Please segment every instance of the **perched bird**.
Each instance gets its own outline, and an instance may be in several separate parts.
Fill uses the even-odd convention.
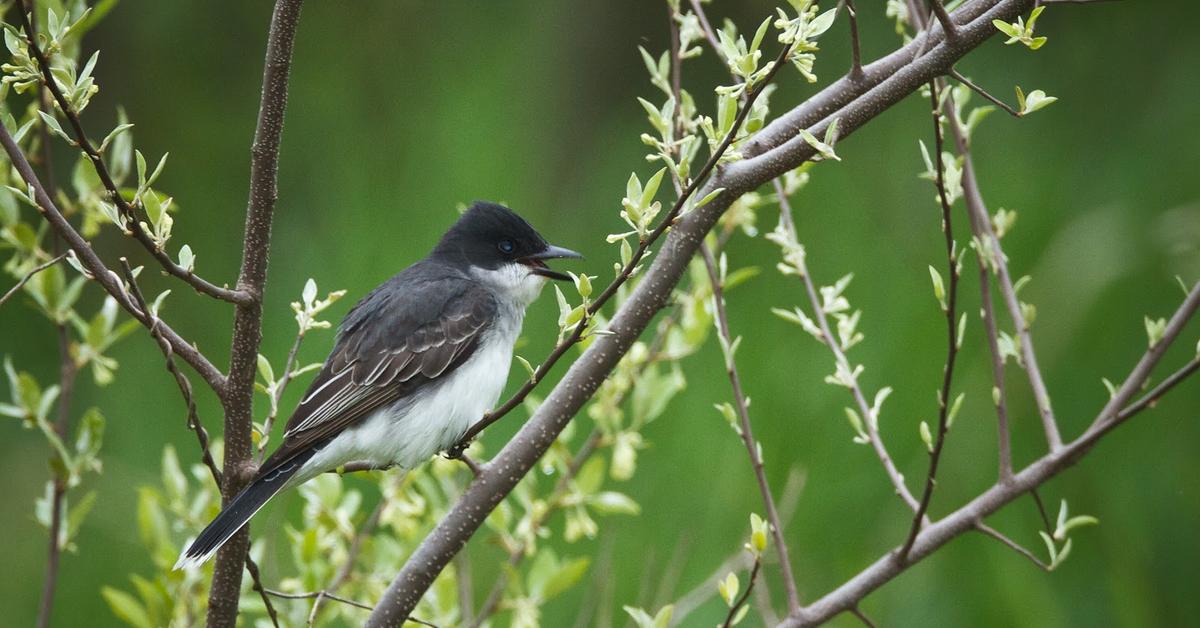
[[[476,202],[463,214],[428,255],[376,288],[352,308],[340,326],[334,348],[288,421],[281,444],[263,464],[252,482],[237,495],[182,553],[174,568],[203,564],[275,494],[353,461],[412,469],[456,443],[471,425],[496,403],[504,387],[527,305],[536,299],[548,279],[570,280],[570,276],[548,268],[545,259],[582,257],[574,251],[548,244],[523,218],[500,204]]]

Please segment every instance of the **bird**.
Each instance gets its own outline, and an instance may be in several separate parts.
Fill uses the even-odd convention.
[[[526,310],[550,280],[571,281],[571,276],[548,267],[546,260],[583,257],[575,251],[550,244],[521,216],[501,204],[477,200],[463,213],[428,254],[371,291],[350,310],[341,323],[332,350],[288,420],[280,446],[263,462],[252,480],[181,553],[175,570],[204,564],[277,493],[352,462],[363,461],[380,468],[395,466],[409,471],[455,444],[498,400],[505,384]]]

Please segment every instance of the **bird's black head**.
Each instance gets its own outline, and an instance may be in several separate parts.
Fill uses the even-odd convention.
[[[520,264],[528,267],[530,273],[557,280],[570,280],[569,275],[549,269],[544,260],[559,258],[582,258],[580,254],[571,250],[549,244],[529,223],[510,209],[499,204],[477,200],[445,234],[432,253],[432,257],[445,262],[493,270],[512,264]]]

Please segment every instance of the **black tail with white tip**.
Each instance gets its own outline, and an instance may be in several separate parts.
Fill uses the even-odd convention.
[[[236,496],[182,553],[173,569],[177,570],[200,565],[206,562],[264,506],[271,498],[288,485],[288,481],[315,452],[310,452],[298,456],[274,469],[260,475]]]

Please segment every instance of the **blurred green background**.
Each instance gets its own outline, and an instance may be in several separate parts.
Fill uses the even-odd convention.
[[[584,251],[587,270],[606,279],[616,254],[603,235],[620,230],[619,203],[630,169],[650,173],[638,135],[647,126],[635,95],[652,96],[636,47],[666,48],[666,9],[660,1],[612,0],[605,2],[309,2],[298,35],[283,148],[266,311],[264,353],[282,358],[295,334],[289,304],[310,276],[326,289],[346,288],[350,296],[334,307],[335,320],[374,285],[423,255],[454,217],[456,204],[482,198],[508,202],[555,242]],[[1182,298],[1174,276],[1200,280],[1200,188],[1196,179],[1200,51],[1191,38],[1163,36],[1165,26],[1194,22],[1197,9],[1185,1],[1051,6],[1038,22],[1049,43],[1036,54],[993,38],[958,68],[1009,101],[1013,85],[1044,89],[1060,102],[1022,121],[995,114],[977,132],[974,152],[989,205],[1020,210],[1016,230],[1005,239],[1014,274],[1035,277],[1022,295],[1039,307],[1033,335],[1065,436],[1077,436],[1107,399],[1099,378],[1121,379],[1145,348],[1142,315],[1166,316]],[[1192,382],[1112,436],[1042,492],[1055,510],[1060,497],[1103,523],[1077,532],[1073,554],[1057,573],[1045,574],[993,541],[969,534],[867,598],[862,609],[884,626],[1181,626],[1200,616],[1195,584],[1200,568],[1199,384]],[[143,152],[172,155],[161,185],[182,206],[175,232],[198,252],[198,270],[215,281],[235,278],[270,2],[207,4],[126,0],[89,37],[89,49],[100,47],[99,94],[84,119],[94,136],[112,126],[117,102],[126,106]],[[927,465],[916,424],[933,418],[944,353],[944,323],[929,292],[928,264],[944,264],[932,187],[915,176],[922,166],[916,140],[931,136],[927,101],[911,97],[838,146],[843,162],[820,165],[794,205],[812,271],[823,284],[854,271],[848,297],[863,313],[865,340],[850,356],[865,365],[864,388],[894,387],[881,427],[899,465],[914,487]],[[804,601],[823,595],[902,540],[910,520],[868,448],[854,445],[842,412],[847,391],[821,383],[833,365],[827,350],[768,310],[801,303],[800,284],[773,271],[777,248],[761,238],[737,237],[729,249],[732,266],[757,265],[765,272],[730,295],[731,326],[745,338],[739,356],[770,478],[779,489],[793,467],[808,479],[787,533]],[[607,586],[589,581],[546,607],[546,625],[571,625],[584,598],[600,594],[598,618],[626,624],[620,604],[655,606],[695,586],[744,542],[747,513],[763,511],[743,447],[711,406],[730,397],[718,350],[711,345],[685,363],[689,387],[645,433],[650,445],[626,491],[643,505],[641,517],[603,519],[601,538],[560,550],[612,556]],[[63,559],[55,625],[115,624],[98,591],[101,584],[127,586],[126,573],[151,570],[134,531],[135,486],[157,482],[162,445],[173,442],[184,458],[195,454],[181,403],[152,342],[141,332],[114,351],[121,364],[116,384],[101,391],[83,376],[75,407],[98,404],[109,419],[102,475],[89,480],[101,497],[72,554]],[[6,626],[32,625],[42,578],[46,537],[31,515],[47,474],[44,439],[13,421],[0,425],[6,577],[0,583]],[[993,482],[995,429],[982,327],[972,315],[956,388],[969,393],[948,445],[931,514],[939,517]],[[0,350],[45,381],[55,377],[56,352],[52,330],[17,299],[0,310]],[[230,309],[176,289],[165,315],[221,365],[227,360]],[[1008,372],[1018,464],[1043,453],[1042,437],[1024,374],[1011,365]],[[875,58],[898,45],[880,3],[859,2],[865,58]],[[1023,498],[989,521],[1041,554],[1035,505]],[[553,342],[555,307],[546,297],[529,312],[523,353],[536,363]],[[844,20],[824,36],[816,72],[827,82],[849,64]],[[714,107],[710,88],[727,78],[708,50],[684,78],[703,109]],[[728,16],[751,30],[774,6],[756,0],[710,4],[713,20]],[[816,91],[786,68],[771,103],[776,113]],[[145,254],[109,232],[96,245],[107,259]],[[1198,333],[1193,324],[1159,375],[1191,356]],[[316,332],[301,352],[306,361],[322,359],[333,336]],[[493,453],[518,426],[515,417],[490,429],[485,440]],[[690,618],[689,625],[712,625],[725,611],[716,598]],[[210,394],[201,393],[201,417],[219,435],[219,407]],[[966,272],[963,310],[978,310],[976,275]],[[155,275],[144,289],[156,295],[168,282]],[[765,210],[759,225],[769,231],[776,213]],[[773,574],[768,581],[780,605],[783,591]],[[833,625],[858,625],[846,615]]]

